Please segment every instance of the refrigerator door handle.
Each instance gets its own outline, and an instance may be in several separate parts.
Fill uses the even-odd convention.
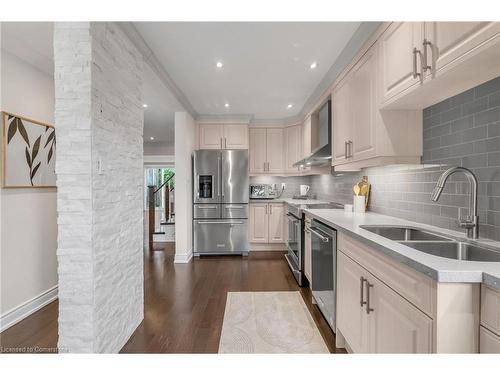
[[[221,185],[222,192],[222,196],[224,199],[224,184],[225,184],[223,172],[224,158],[225,157],[221,156],[222,162],[221,161],[220,172]]]
[[[199,176],[197,173],[195,176],[195,181],[197,189],[197,196],[198,200],[200,198],[199,183]]]
[[[235,225],[242,225],[245,223],[241,221],[199,221],[196,223],[201,224],[218,224]]]
[[[217,172],[219,175],[221,170],[220,163],[221,165],[220,161],[220,157],[218,157],[217,160]],[[217,187],[217,193],[219,197],[221,194],[221,192],[220,181],[217,181],[218,186]]]

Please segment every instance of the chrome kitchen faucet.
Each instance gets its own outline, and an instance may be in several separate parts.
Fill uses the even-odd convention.
[[[477,239],[479,236],[479,219],[477,209],[477,204],[478,194],[477,196],[478,183],[476,178],[472,171],[463,167],[452,167],[445,171],[439,178],[435,188],[431,194],[431,200],[435,202],[438,200],[449,176],[457,172],[462,172],[466,175],[469,182],[469,202],[468,215],[464,217],[460,217],[460,209],[459,212],[459,217],[458,222],[459,226],[467,229],[467,238]]]

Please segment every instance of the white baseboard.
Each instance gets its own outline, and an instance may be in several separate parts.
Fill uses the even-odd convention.
[[[57,299],[58,295],[58,287],[57,285],[29,300],[6,312],[0,316],[0,332],[2,332],[40,309],[50,303]]]
[[[176,252],[174,259],[174,263],[188,263],[192,260],[193,256],[193,253],[191,252],[188,254],[177,254]]]

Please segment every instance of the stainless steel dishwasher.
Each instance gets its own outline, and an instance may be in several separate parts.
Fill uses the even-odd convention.
[[[336,230],[314,219],[313,218],[310,229],[312,241],[312,294],[320,310],[334,332],[335,332],[336,288],[336,247],[337,235]]]

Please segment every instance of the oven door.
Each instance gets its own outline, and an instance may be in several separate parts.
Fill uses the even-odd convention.
[[[287,244],[288,254],[291,259],[295,264],[298,271],[301,271],[302,264],[301,245],[302,230],[301,229],[301,220],[290,213],[287,213],[288,233]]]

